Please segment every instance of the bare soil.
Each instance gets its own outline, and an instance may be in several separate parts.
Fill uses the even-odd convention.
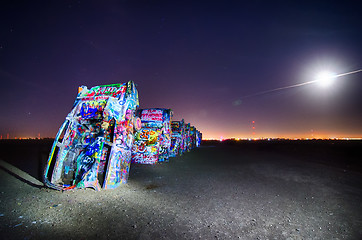
[[[90,189],[60,192],[42,187],[39,181],[52,141],[0,141],[0,159],[10,164],[0,166],[0,238],[5,239],[357,239],[362,239],[362,174],[361,167],[362,141],[307,141],[209,142],[204,142],[201,147],[179,157],[171,158],[169,163],[150,165],[142,165],[132,164],[128,183],[114,190],[103,190],[98,192]]]

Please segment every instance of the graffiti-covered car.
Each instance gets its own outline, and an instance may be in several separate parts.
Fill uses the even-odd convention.
[[[80,87],[75,102],[71,111],[67,116],[65,121],[60,128],[53,144],[44,174],[44,182],[48,187],[60,190],[66,190],[74,188],[84,188],[89,187],[99,190],[100,188],[109,189],[115,188],[122,183],[126,183],[128,178],[131,156],[131,151],[134,138],[134,130],[135,114],[136,108],[139,106],[138,95],[134,82],[130,81],[123,84],[117,84],[98,86],[93,87],[89,89],[85,86]]]
[[[170,157],[174,157],[180,155],[182,155],[185,151],[185,124],[183,119],[180,121],[172,121],[171,124],[172,133],[171,136],[171,140]]]
[[[202,139],[202,133],[200,131],[196,130],[196,147],[200,147]]]
[[[196,147],[197,139],[196,140],[197,136],[197,131],[195,127],[193,126],[191,126],[190,129],[190,137],[191,145],[191,149],[194,149]]]
[[[185,151],[189,152],[192,148],[191,132],[190,128],[190,126],[191,128],[190,123],[186,123],[188,124],[185,124],[185,139],[184,143],[185,145],[184,144]]]
[[[171,121],[173,113],[171,109],[159,108],[152,108],[148,109],[141,109],[137,110],[136,114],[141,120],[141,130],[135,134],[135,140],[132,153],[132,161],[136,163],[148,164],[152,164],[163,161],[168,160],[169,156],[170,149],[171,143]]]
[[[158,140],[160,133],[159,129],[153,128],[141,128],[140,130],[135,133],[135,141],[133,145],[132,152],[132,162],[146,164],[153,164],[158,162],[159,155],[160,151],[160,143]]]

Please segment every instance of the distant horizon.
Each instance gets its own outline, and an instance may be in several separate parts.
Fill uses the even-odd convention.
[[[230,140],[237,141],[257,141],[262,140],[260,141],[271,140],[269,141],[276,140],[293,140],[291,141],[298,140],[362,140],[362,137],[356,138],[352,138],[348,137],[344,138],[280,138],[276,137],[278,138],[235,138],[217,139],[201,139],[204,141],[226,141]]]
[[[265,137],[257,138],[259,137],[251,138],[244,138],[233,137],[229,138],[218,138],[220,139],[214,138],[206,138],[201,140],[204,141],[221,141],[219,142],[231,140],[236,141],[257,141],[262,140],[260,141],[271,140],[362,140],[362,137],[344,137],[324,138],[317,138],[319,137],[311,138],[302,138],[282,137]],[[34,137],[16,137],[12,138],[0,138],[0,142],[2,140],[53,140],[56,138],[54,137],[40,137],[42,138]]]
[[[190,124],[193,126],[203,134],[203,139],[230,139],[234,138],[247,139],[273,138],[296,139],[324,139],[347,138],[362,138],[362,133],[357,131],[354,133],[349,132],[345,133],[336,131],[335,133],[329,133],[324,131],[320,131],[312,129],[308,131],[304,131],[303,133],[299,134],[296,132],[282,134],[277,131],[274,133],[263,132],[259,132],[254,129],[255,133],[253,133],[251,129],[238,134],[229,133],[223,133],[212,131],[208,131],[201,127],[195,124]],[[17,139],[21,138],[25,139],[30,138],[55,138],[57,133],[58,129],[52,134],[31,133],[31,131],[26,134],[16,133],[9,131],[10,133],[0,134],[0,139]],[[61,125],[59,123],[59,128]]]

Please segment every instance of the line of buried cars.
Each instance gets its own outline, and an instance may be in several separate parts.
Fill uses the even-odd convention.
[[[132,161],[137,163],[148,164],[153,164],[159,162],[168,161],[169,157],[175,157],[184,153],[200,145],[202,136],[200,132],[193,126],[190,126],[190,123],[185,124],[184,120],[178,121],[172,121],[172,117],[173,113],[171,109],[159,108],[153,108],[149,109],[140,109],[136,111],[136,115],[141,122],[141,127],[135,134],[135,138],[132,150]]]
[[[138,92],[134,83],[130,81],[126,83],[98,86],[93,87],[89,89],[85,86],[79,87],[78,94],[71,111],[57,133],[49,155],[48,161],[42,178],[46,186],[58,190],[67,190],[75,188],[113,189],[127,182],[131,163],[146,164],[153,164],[168,161],[170,157],[176,157],[201,145],[202,134],[193,126],[183,121],[172,121],[173,110],[164,108],[139,109]]]

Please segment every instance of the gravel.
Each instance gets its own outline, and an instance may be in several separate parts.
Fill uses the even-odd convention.
[[[319,155],[300,156],[297,152],[290,153],[282,150],[250,148],[241,144],[232,145],[217,144],[200,147],[180,157],[172,158],[169,163],[150,165],[131,165],[129,182],[114,190],[102,190],[98,192],[91,189],[71,190],[63,193],[35,185],[21,179],[30,177],[25,173],[15,176],[5,169],[0,167],[0,229],[1,239],[362,239],[362,173],[335,165],[321,163]],[[331,155],[331,161],[344,161]],[[3,159],[10,163],[12,159]]]

